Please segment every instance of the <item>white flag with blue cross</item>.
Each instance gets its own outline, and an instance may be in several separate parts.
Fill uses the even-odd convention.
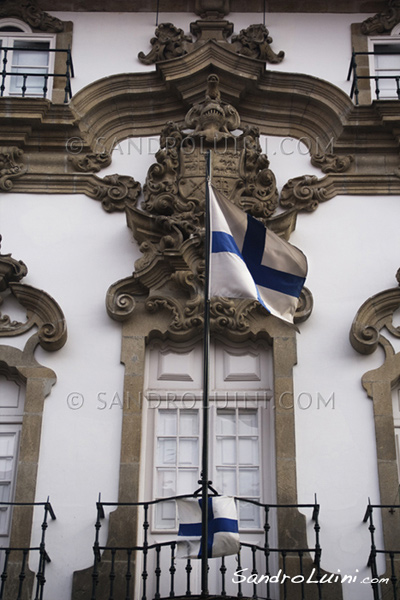
[[[268,312],[292,324],[307,272],[307,259],[300,250],[265,227],[263,223],[244,212],[221,194],[214,186],[209,185],[211,232],[210,289],[210,296],[218,296],[230,298],[253,298],[259,301]]]
[[[239,553],[240,545],[238,527],[238,521],[236,505],[234,498],[225,496],[210,496],[208,500],[208,520],[207,535],[208,549],[207,554],[208,558],[213,558],[235,554]],[[177,499],[179,525],[178,536],[185,539],[177,541],[177,558],[201,558],[203,549],[201,540],[202,532],[202,499]]]

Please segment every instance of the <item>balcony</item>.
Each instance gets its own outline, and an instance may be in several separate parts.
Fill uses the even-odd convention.
[[[19,47],[1,46],[0,53],[2,68],[0,75],[0,97],[6,96],[13,97],[30,97],[51,98],[52,90],[56,87],[64,90],[64,103],[68,103],[72,96],[71,80],[74,76],[73,62],[70,49],[56,49],[50,48],[44,44],[37,43],[33,45],[21,42]]]
[[[351,81],[350,97],[354,101],[357,106],[360,102],[360,93],[366,90],[368,90],[372,99],[381,100],[400,100],[400,63],[397,67],[397,61],[396,57],[400,57],[400,50],[394,50],[392,51],[353,52],[348,72],[347,81]],[[375,47],[379,49],[379,45]]]
[[[48,501],[44,503],[30,503],[0,502],[0,508],[1,512],[13,511],[13,520],[23,522],[27,512],[31,513],[35,506],[43,506],[44,514],[41,527],[42,531],[40,544],[36,547],[25,546],[21,547],[10,546],[5,548],[0,548],[0,600],[12,600],[31,597],[35,600],[42,600],[46,581],[45,576],[46,564],[50,562],[50,558],[46,551],[45,544],[45,536],[48,525],[48,516],[55,520],[55,515],[51,505]],[[38,555],[38,567],[35,575],[29,568],[29,561],[34,555]],[[11,534],[11,545],[13,536]]]
[[[240,532],[241,543],[238,555],[208,559],[208,584],[210,598],[266,600],[297,598],[305,600],[322,598],[323,574],[320,567],[321,549],[319,543],[319,507],[318,503],[298,505],[269,505],[235,497],[239,513],[242,504],[250,504],[260,513],[259,543],[246,542],[246,532]],[[194,494],[145,502],[129,503],[111,503],[99,501],[97,505],[97,516],[95,527],[94,555],[91,600],[119,598],[139,598],[143,600],[160,600],[166,598],[189,598],[193,600],[201,597],[199,560],[177,558],[177,536],[172,532],[162,542],[152,530],[155,511],[180,498],[197,498]],[[105,518],[105,508],[123,510],[127,520],[140,522],[139,543],[128,546],[118,545],[117,538],[107,546],[100,543],[102,522]],[[309,548],[294,543],[282,547],[277,543],[276,522],[280,521],[284,528],[291,514],[299,509],[309,513],[314,531],[314,545]],[[297,536],[292,530],[290,540]],[[312,581],[316,585],[306,585]]]

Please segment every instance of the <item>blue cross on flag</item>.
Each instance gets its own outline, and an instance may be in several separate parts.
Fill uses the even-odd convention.
[[[300,250],[265,227],[261,222],[242,211],[209,184],[211,230],[210,295],[231,298],[255,298],[272,314],[292,324],[307,272],[307,259]]]
[[[212,558],[237,554],[240,548],[236,505],[233,497],[219,496],[208,497],[208,558]],[[201,540],[202,528],[202,499],[177,499],[179,526],[178,536],[187,538],[177,543],[177,558],[202,558],[202,544]]]

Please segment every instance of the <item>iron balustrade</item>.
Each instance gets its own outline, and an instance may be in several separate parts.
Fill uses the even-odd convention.
[[[369,527],[371,542],[371,547],[367,565],[370,569],[371,573],[371,584],[374,600],[400,600],[400,539],[397,537],[397,548],[393,548],[388,550],[378,549],[376,545],[375,534],[376,529],[374,519],[374,510],[387,510],[394,515],[395,511],[400,509],[400,505],[373,505],[369,503],[366,510],[363,521],[365,523],[369,522]],[[385,557],[386,573],[380,575],[377,562],[380,555]],[[400,528],[400,523],[397,523],[397,528]]]
[[[235,598],[250,598],[254,600],[286,600],[293,597],[303,600],[310,598],[321,600],[323,584],[320,563],[321,558],[319,514],[319,503],[285,505],[263,504],[253,500],[234,497],[237,502],[245,502],[257,506],[264,516],[264,522],[260,529],[261,545],[241,541],[239,554],[235,557],[209,559],[209,578],[211,561],[215,566],[215,576],[209,594],[211,598],[221,597],[227,600]],[[138,599],[143,600],[160,600],[164,598],[200,598],[200,580],[193,577],[195,564],[201,561],[187,558],[177,560],[177,538],[155,543],[149,537],[151,517],[150,511],[159,504],[185,498],[199,498],[198,492],[194,494],[163,498],[147,502],[125,503],[98,501],[95,527],[94,558],[92,574],[92,591],[90,600]],[[278,512],[310,508],[314,525],[315,543],[313,547],[276,547],[271,538],[272,522]],[[141,543],[132,546],[116,545],[101,545],[100,540],[101,523],[105,516],[105,507],[115,508],[128,507],[143,512]],[[235,581],[233,582],[232,571],[228,573],[227,560],[236,559]],[[306,584],[310,581],[310,571],[314,586]],[[232,592],[232,581],[237,589]],[[249,581],[244,584],[245,574]],[[133,518],[132,511],[127,518]],[[179,582],[180,590],[176,590]]]
[[[48,525],[48,514],[54,521],[56,517],[50,502],[46,501],[41,503],[0,502],[0,507],[4,507],[5,510],[11,510],[15,507],[27,507],[44,506],[44,514],[41,526],[42,532],[39,546],[33,547],[12,547],[0,548],[0,563],[2,567],[0,578],[0,600],[14,598],[17,600],[24,597],[28,597],[29,592],[26,589],[27,578],[29,570],[28,563],[31,553],[38,553],[39,558],[37,571],[35,576],[36,582],[34,600],[43,600],[44,587],[46,582],[45,575],[46,564],[51,562],[45,547],[45,536]]]
[[[16,71],[7,71],[9,53],[15,50],[16,48],[4,46],[0,48],[0,55],[2,55],[2,69],[1,74],[0,97],[5,96],[6,86],[6,77],[22,78],[22,82],[20,88],[22,97],[32,96],[29,92],[27,84],[28,77],[41,77],[44,81],[42,92],[42,97],[47,98],[49,79],[64,78],[65,80],[64,93],[64,103],[67,103],[72,97],[72,91],[71,80],[74,76],[74,71],[71,52],[71,49],[57,49],[32,47],[18,48],[18,52],[28,52],[34,50],[35,52],[58,53],[63,53],[66,55],[65,64],[65,71],[62,73],[40,73],[24,72],[22,67],[15,67]],[[25,69],[39,69],[43,67],[33,65]]]
[[[379,80],[393,80],[396,85],[396,91],[397,99],[400,99],[400,67],[398,74],[390,75],[359,75],[357,72],[357,62],[356,57],[360,56],[391,55],[400,55],[400,52],[355,52],[353,51],[348,73],[347,80],[349,82],[352,76],[352,82],[350,95],[351,100],[355,96],[355,104],[359,105],[359,96],[360,90],[358,84],[359,80],[370,80],[375,82],[375,95],[377,100],[380,100],[381,91],[379,85]]]

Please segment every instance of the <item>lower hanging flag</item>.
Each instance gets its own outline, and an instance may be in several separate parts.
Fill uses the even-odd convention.
[[[233,497],[221,496],[213,496],[208,498],[208,558],[212,558],[237,554],[240,548],[237,512],[235,501]],[[177,499],[179,526],[178,536],[187,538],[177,543],[177,558],[201,558],[203,549],[201,540],[202,528],[202,499]]]
[[[244,212],[226,198],[217,190],[209,184],[211,223],[211,251],[210,296],[221,296],[229,298],[255,298],[272,314],[292,324],[307,272],[307,261],[305,256],[300,250],[265,227],[263,223]]]

